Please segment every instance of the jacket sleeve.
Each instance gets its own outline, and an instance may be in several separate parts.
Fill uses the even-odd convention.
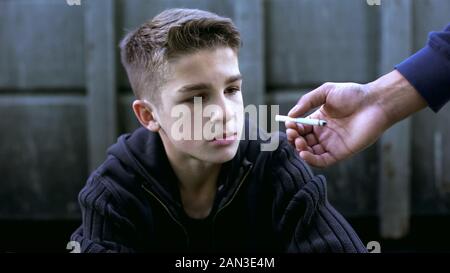
[[[327,200],[326,187],[326,179],[322,176],[314,176],[304,161],[299,158],[295,150],[287,143],[281,143],[279,148],[274,155],[273,162],[279,162],[272,169],[274,181],[275,195],[273,206],[273,216],[276,228],[286,252],[349,252],[353,253],[360,252],[367,252],[365,247],[351,226],[331,205]]]
[[[125,217],[121,215],[114,196],[100,176],[93,175],[88,180],[87,184],[81,191],[78,197],[82,213],[82,225],[71,235],[71,240],[78,242],[83,253],[125,252],[134,252],[132,234],[136,234],[133,224]]]
[[[427,102],[430,108],[436,112],[450,100],[450,23],[444,31],[436,32],[431,32],[426,46],[413,55],[394,67],[415,87],[415,88]]]

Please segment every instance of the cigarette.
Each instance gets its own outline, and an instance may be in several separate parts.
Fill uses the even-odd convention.
[[[292,118],[287,116],[281,115],[276,115],[275,117],[275,121],[284,122],[289,121],[304,124],[316,126],[325,126],[327,123],[327,121],[318,119],[302,118]]]

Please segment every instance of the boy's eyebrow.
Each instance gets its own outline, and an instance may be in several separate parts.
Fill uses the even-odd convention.
[[[197,83],[195,84],[185,85],[178,90],[178,92],[190,92],[198,90],[202,90],[209,89],[211,88],[211,84],[205,83]],[[239,74],[232,76],[228,77],[225,81],[225,84],[228,84],[233,82],[238,81],[242,79],[242,75],[240,74]]]
[[[242,80],[242,75],[240,74],[239,74],[232,76],[228,77],[226,81],[225,80],[225,84],[227,84],[237,81]]]
[[[189,92],[198,90],[202,90],[207,89],[211,87],[211,85],[206,83],[198,83],[194,84],[186,85],[182,87],[177,91],[182,93],[186,92]]]

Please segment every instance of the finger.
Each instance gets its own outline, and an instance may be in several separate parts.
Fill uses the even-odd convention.
[[[300,135],[306,135],[310,133],[312,133],[313,129],[313,126],[312,125],[308,125],[304,124],[296,123],[297,129]]]
[[[285,127],[287,128],[291,128],[292,129],[297,130],[297,126],[295,122],[290,121],[286,121],[285,123]]]
[[[323,154],[325,153],[325,149],[323,148],[321,144],[317,144],[317,145],[312,146],[312,151],[313,149],[314,154],[319,155]]]
[[[304,138],[300,137],[295,139],[295,144],[296,150],[300,152],[301,151],[306,151],[313,152],[312,148],[308,146]]]
[[[299,138],[299,135],[297,131],[293,129],[288,128],[287,130],[286,128],[286,133],[288,141],[290,142],[294,142],[294,141],[298,136]]]
[[[285,127],[288,128],[296,130],[300,135],[305,135],[312,132],[313,128],[314,127],[310,125],[306,125],[290,121],[286,121],[288,122],[285,122]]]
[[[317,144],[318,144],[318,142],[315,136],[315,135],[310,133],[305,136],[306,142],[308,146],[312,147]]]
[[[289,111],[288,116],[293,117],[298,117],[302,116],[309,111],[319,106],[320,106],[326,102],[326,98],[330,89],[331,89],[332,84],[326,83],[301,97],[295,106]]]
[[[333,165],[336,161],[329,153],[325,153],[320,155],[316,155],[308,151],[303,151],[301,152],[300,153],[300,157],[306,161],[306,162],[312,166],[320,168],[324,168]]]

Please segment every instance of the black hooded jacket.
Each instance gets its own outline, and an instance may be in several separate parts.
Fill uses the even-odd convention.
[[[241,140],[235,157],[222,165],[219,176],[217,192],[212,210],[202,226],[203,230],[196,232],[196,226],[191,224],[181,204],[177,183],[177,178],[170,165],[159,135],[140,127],[133,133],[120,136],[116,144],[110,147],[106,161],[92,173],[79,195],[79,201],[82,211],[82,225],[72,234],[71,239],[80,243],[82,252],[188,252],[198,250],[206,252],[269,252],[273,253],[292,252],[366,252],[366,248],[348,223],[328,202],[326,192],[326,179],[322,176],[315,176],[289,143],[283,133],[279,133],[279,147],[271,152],[261,151],[261,140]]]

